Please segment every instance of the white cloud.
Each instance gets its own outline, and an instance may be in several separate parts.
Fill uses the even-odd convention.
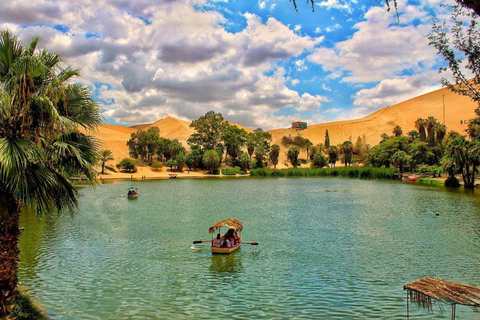
[[[296,106],[295,110],[300,111],[311,111],[320,109],[322,105],[322,103],[331,101],[328,97],[316,95],[317,96],[313,96],[307,93],[304,93],[301,97],[297,107]]]
[[[357,112],[361,112],[363,116],[384,107],[396,104],[409,99],[432,91],[440,88],[439,81],[439,77],[438,73],[432,71],[424,74],[408,77],[389,79],[383,80],[373,88],[359,90],[354,96],[354,105],[359,107],[362,109],[357,109]]]
[[[296,79],[292,79],[291,82],[292,86],[295,86],[299,84],[300,82],[300,80]]]
[[[339,2],[341,1],[335,0],[326,0],[328,1],[323,1],[317,4],[322,7],[326,7],[328,10],[333,9],[344,10],[351,13],[351,9],[352,10],[349,4],[344,2],[344,3]]]
[[[299,59],[301,60],[296,60],[295,63],[296,69],[299,71],[304,71],[308,69],[308,65],[307,67],[305,59]]]
[[[320,64],[324,69],[333,73],[333,77],[344,76],[343,81],[354,82],[371,82],[393,77],[404,72],[419,73],[432,68],[437,59],[435,50],[428,46],[428,41],[425,36],[430,28],[429,24],[416,26],[411,25],[403,26],[395,23],[395,16],[386,13],[384,8],[373,7],[365,15],[366,20],[355,25],[358,30],[350,39],[337,43],[334,48],[318,48],[307,58],[312,62]],[[420,16],[418,12],[410,12],[408,16]]]
[[[332,89],[323,83],[322,82],[321,88],[326,91],[332,91]]]
[[[231,33],[224,30],[225,18],[214,10],[196,10],[194,5],[206,5],[204,0],[161,0],[157,1],[139,0],[134,2],[109,0],[99,2],[84,0],[80,3],[63,0],[57,0],[54,7],[47,1],[32,2],[25,0],[19,0],[1,5],[0,20],[5,22],[0,27],[7,26],[24,41],[30,40],[32,35],[40,35],[42,39],[41,46],[60,53],[70,65],[81,69],[82,77],[80,81],[90,86],[98,98],[106,102],[104,106],[104,117],[114,119],[119,123],[130,124],[153,121],[168,114],[184,119],[195,119],[212,109],[229,116],[229,120],[248,126],[270,128],[276,126],[279,119],[272,114],[280,109],[306,105],[307,101],[295,91],[288,88],[284,69],[276,67],[279,60],[288,60],[314,48],[324,39],[299,35],[273,17],[264,22],[254,14],[246,13],[247,27],[240,32]],[[53,29],[51,25],[69,26],[64,32]],[[26,8],[36,12],[29,14],[17,13]]]

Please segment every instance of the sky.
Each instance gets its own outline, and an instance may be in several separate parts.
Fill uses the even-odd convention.
[[[106,123],[128,126],[143,123],[151,123],[168,116],[190,121],[198,118],[211,110],[221,113],[229,121],[253,128],[271,129],[291,126],[292,121],[305,121],[310,124],[360,118],[388,106],[440,88],[441,75],[437,70],[445,64],[425,37],[431,28],[431,18],[444,19],[448,9],[439,5],[446,1],[430,0],[398,1],[398,16],[393,10],[388,12],[384,2],[372,0],[316,0],[313,13],[310,5],[298,0],[298,13],[288,0],[32,0],[0,1],[0,30],[8,29],[26,43],[35,35],[42,37],[39,47],[60,53],[67,64],[82,71],[77,81],[89,87],[94,97],[99,103]]]

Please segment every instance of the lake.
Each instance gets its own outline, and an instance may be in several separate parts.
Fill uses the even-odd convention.
[[[144,181],[121,181],[104,184],[95,188],[81,187],[78,212],[55,219],[40,219],[28,213],[22,215],[21,226],[25,228],[20,243],[21,250],[20,281],[35,299],[46,308],[52,319],[291,319],[404,319],[406,312],[406,294],[402,285],[426,276],[437,276],[450,280],[480,286],[480,196],[471,192],[388,181],[373,181],[330,178],[271,178],[267,179],[239,178],[233,179],[187,179]],[[229,255],[212,255],[207,244],[192,245],[193,240],[212,239],[207,230],[215,221],[234,216],[243,222],[242,240],[259,242],[258,246],[244,245],[236,253]],[[450,319],[450,309],[446,305],[444,313],[435,303],[432,312],[410,305],[411,319]],[[480,313],[468,307],[458,306],[457,319],[479,319]],[[137,186],[140,196],[137,200],[129,200],[123,196],[131,185]]]

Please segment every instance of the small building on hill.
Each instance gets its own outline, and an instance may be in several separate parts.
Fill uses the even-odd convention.
[[[297,122],[292,122],[292,129],[301,130],[306,129],[307,127],[307,123],[305,122],[299,121],[295,121]]]

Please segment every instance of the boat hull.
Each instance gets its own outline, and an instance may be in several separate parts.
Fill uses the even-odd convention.
[[[228,254],[233,252],[239,249],[241,245],[242,244],[237,244],[236,246],[229,248],[225,248],[211,247],[211,252],[214,254]]]
[[[138,194],[136,195],[127,195],[127,198],[130,199],[137,199],[139,195]]]

